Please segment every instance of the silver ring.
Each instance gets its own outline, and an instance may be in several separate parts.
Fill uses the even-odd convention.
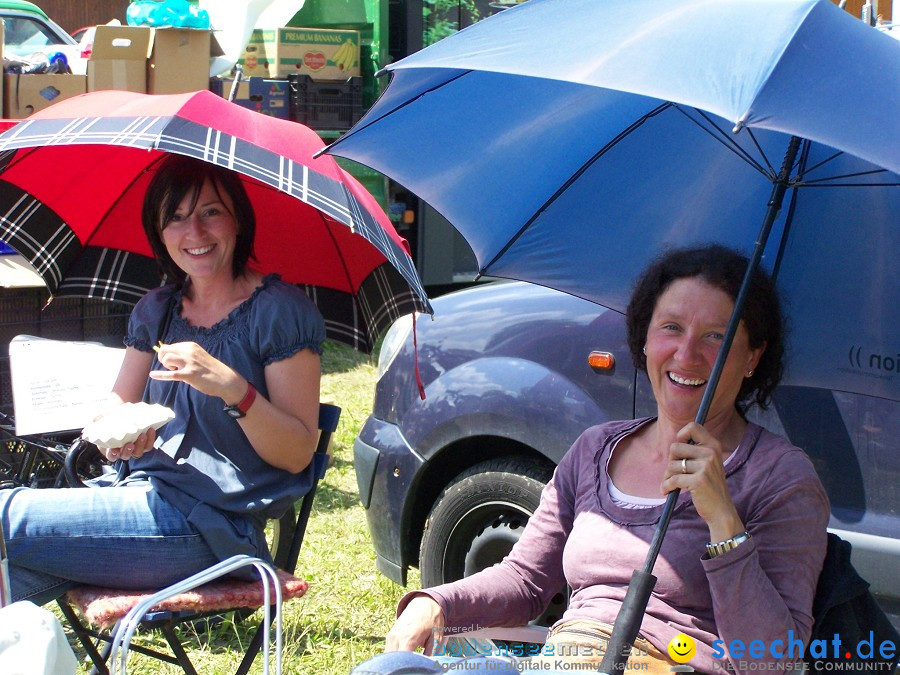
[[[681,470],[683,474],[687,474],[688,473],[687,468],[686,461],[687,463],[687,458],[683,458],[681,462]]]

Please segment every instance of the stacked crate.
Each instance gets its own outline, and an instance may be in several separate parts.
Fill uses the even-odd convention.
[[[351,77],[344,81],[334,81],[316,80],[305,74],[292,75],[288,77],[290,89],[290,107],[292,119],[316,130],[333,130],[344,131],[350,129],[363,115],[362,77],[357,76]]]

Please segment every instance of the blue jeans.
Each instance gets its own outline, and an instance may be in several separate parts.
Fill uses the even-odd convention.
[[[39,605],[59,597],[76,584],[87,584],[129,590],[154,589],[164,587],[218,562],[200,534],[188,523],[180,512],[160,498],[146,482],[115,487],[44,489],[18,488],[0,491],[0,516],[6,538],[13,600],[30,600]]]

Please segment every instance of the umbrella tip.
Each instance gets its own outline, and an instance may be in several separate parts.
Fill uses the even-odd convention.
[[[733,133],[739,133],[746,123],[747,119],[746,113],[742,118],[738,120],[733,128]]]

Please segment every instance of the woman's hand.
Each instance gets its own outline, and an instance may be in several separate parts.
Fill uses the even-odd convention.
[[[153,370],[148,374],[151,379],[163,381],[182,381],[205,394],[219,397],[227,402],[234,403],[242,398],[246,390],[246,381],[230,367],[213,357],[199,345],[193,342],[182,342],[162,345],[157,349],[157,357],[160,363],[167,370]]]
[[[440,641],[445,623],[442,609],[430,596],[420,595],[413,598],[407,605],[386,636],[385,651],[414,651],[421,646],[424,650],[425,655],[431,655],[434,650],[435,643]]]
[[[155,429],[150,428],[145,431],[134,441],[126,444],[119,448],[98,448],[102,455],[109,461],[113,462],[120,459],[125,460],[139,458],[147,452],[152,449],[156,436]]]
[[[140,351],[132,347],[127,347],[121,368],[107,402],[105,410],[94,419],[99,419],[108,414],[124,403],[135,403],[141,400],[151,366],[153,354]],[[108,461],[115,461],[119,459],[127,460],[140,457],[152,449],[156,438],[156,431],[151,428],[142,433],[136,440],[118,448],[99,448],[100,452]]]
[[[304,349],[291,356],[271,363],[264,368],[268,398],[258,394],[246,416],[239,420],[240,426],[256,452],[265,461],[273,466],[296,474],[307,467],[312,457],[318,437],[317,426],[319,407],[320,361],[318,354],[309,349]],[[194,341],[162,345],[157,350],[157,358],[165,370],[151,370],[148,377],[155,380],[183,382],[209,396],[219,397],[226,404],[234,404],[241,400],[247,391],[248,382],[240,373],[211,355]]]
[[[692,421],[678,432],[676,442],[670,446],[669,461],[661,487],[663,492],[667,493],[677,488],[690,492],[693,503],[698,513],[708,525],[712,542],[723,541],[744,531],[745,527],[736,510],[726,483],[721,443],[703,427]]]

